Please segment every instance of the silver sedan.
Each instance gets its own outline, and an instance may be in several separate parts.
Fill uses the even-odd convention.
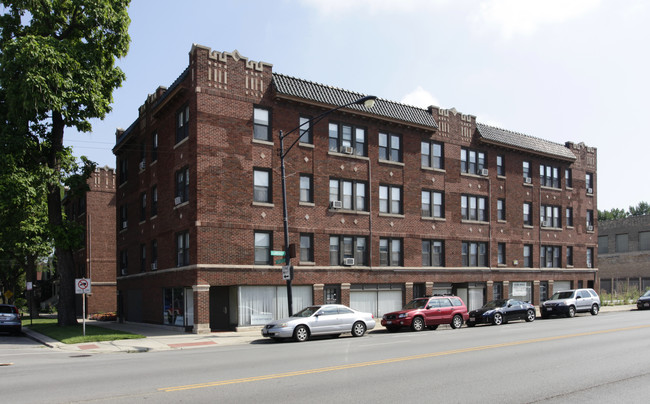
[[[265,325],[262,330],[262,336],[277,340],[287,338],[292,338],[299,342],[307,341],[311,336],[324,335],[332,335],[337,336],[343,333],[350,333],[355,337],[360,337],[375,327],[374,316],[370,313],[360,312],[343,305],[333,304],[326,305],[315,305],[307,307],[290,317],[274,321]]]

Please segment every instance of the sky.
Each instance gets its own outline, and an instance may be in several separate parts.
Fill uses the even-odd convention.
[[[190,49],[194,43],[222,52],[238,51],[250,60],[272,63],[274,72],[424,108],[433,105],[476,116],[479,122],[563,144],[569,140],[598,149],[598,210],[626,209],[650,198],[650,187],[642,175],[646,171],[650,148],[650,139],[646,123],[650,101],[650,53],[647,46],[650,39],[650,2],[643,0],[345,0],[185,0],[132,0],[129,10],[131,43],[128,55],[117,62],[126,75],[126,81],[114,93],[113,110],[102,120],[94,120],[92,133],[66,132],[65,142],[77,156],[85,155],[102,166],[116,167],[113,152],[116,128],[126,128],[137,118],[138,108],[158,86],[170,86],[188,65]]]

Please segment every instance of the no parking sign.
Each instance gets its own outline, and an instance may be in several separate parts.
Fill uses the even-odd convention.
[[[78,278],[76,279],[75,280],[75,286],[76,294],[90,294],[91,292],[91,283],[90,279],[84,278]]]

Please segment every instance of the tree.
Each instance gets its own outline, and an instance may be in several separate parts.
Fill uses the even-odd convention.
[[[103,118],[110,110],[113,90],[120,86],[126,76],[115,64],[116,59],[126,56],[130,39],[128,33],[129,19],[127,9],[130,0],[3,0],[4,13],[0,18],[0,89],[4,106],[4,123],[15,130],[15,135],[29,139],[35,157],[43,170],[47,188],[47,200],[49,228],[54,240],[57,269],[60,279],[60,297],[58,309],[58,325],[76,325],[74,271],[70,237],[65,230],[61,201],[61,189],[70,155],[63,145],[64,128],[74,127],[81,132],[91,131],[91,118]]]
[[[637,216],[646,215],[650,214],[650,205],[646,202],[642,201],[635,207],[631,206],[629,207],[629,211],[631,216]]]
[[[609,211],[605,210],[606,211],[598,211],[598,220],[600,221],[613,220],[625,218],[629,216],[629,213],[622,209],[614,208]]]

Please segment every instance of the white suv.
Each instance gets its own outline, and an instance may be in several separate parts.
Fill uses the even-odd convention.
[[[597,315],[601,304],[598,294],[592,289],[577,289],[555,292],[550,299],[542,303],[540,307],[541,317],[546,318],[555,315],[564,315],[568,317],[574,317],[575,313],[580,312],[589,312],[593,315]]]

